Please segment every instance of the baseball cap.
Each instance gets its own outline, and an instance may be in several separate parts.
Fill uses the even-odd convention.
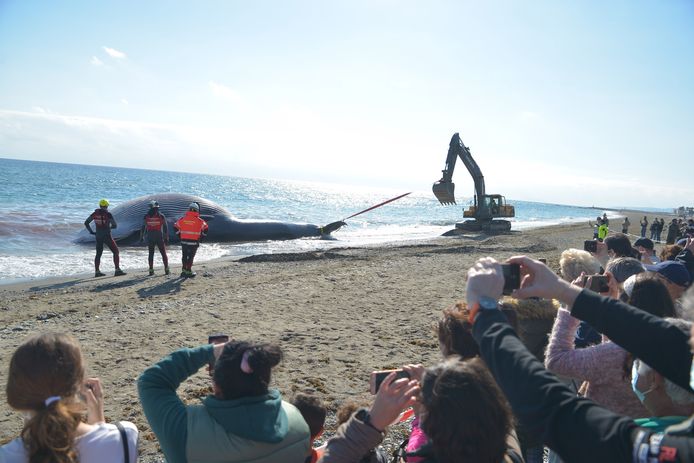
[[[638,238],[634,243],[634,247],[639,247],[639,246],[652,250],[654,249],[654,244],[652,240],[648,238]]]
[[[685,265],[677,261],[665,261],[652,265],[645,265],[646,270],[658,273],[677,285],[685,287],[689,286],[691,281],[691,277]]]

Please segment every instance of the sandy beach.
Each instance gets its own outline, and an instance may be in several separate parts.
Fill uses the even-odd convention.
[[[105,387],[107,419],[133,421],[140,430],[141,461],[161,461],[156,440],[142,413],[136,390],[136,379],[144,369],[175,349],[205,344],[208,333],[225,332],[235,338],[275,342],[284,349],[285,358],[273,378],[274,384],[287,398],[297,391],[315,391],[334,409],[348,399],[368,399],[368,375],[372,370],[397,367],[406,363],[434,364],[439,358],[438,345],[431,327],[442,310],[464,297],[466,270],[480,257],[491,256],[500,260],[521,254],[547,259],[549,267],[557,268],[560,251],[570,247],[582,248],[584,240],[592,238],[592,228],[586,223],[541,228],[491,237],[472,234],[369,248],[339,248],[324,252],[256,256],[240,260],[219,260],[195,265],[196,279],[179,279],[180,266],[172,266],[173,274],[165,277],[160,267],[152,278],[143,270],[130,271],[126,277],[84,278],[57,278],[0,287],[0,383],[4,389],[9,358],[16,347],[30,334],[47,330],[73,333],[82,344],[89,375],[100,377]],[[0,443],[17,437],[22,425],[22,416],[8,408],[4,396],[0,404]],[[179,394],[191,402],[208,392],[209,379],[204,369],[180,387]],[[644,214],[630,213],[631,233],[638,232],[638,221]],[[621,220],[612,219],[611,230],[620,231]],[[328,435],[335,429],[329,420]]]

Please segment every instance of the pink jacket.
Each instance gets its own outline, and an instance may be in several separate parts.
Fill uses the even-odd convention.
[[[581,349],[574,349],[574,339],[580,321],[570,315],[568,310],[562,308],[558,310],[547,348],[545,360],[546,367],[554,373],[588,383],[585,396],[613,412],[634,418],[647,417],[651,415],[632,391],[630,377],[624,378],[624,363],[629,355],[626,351],[612,342],[606,339],[600,344]]]

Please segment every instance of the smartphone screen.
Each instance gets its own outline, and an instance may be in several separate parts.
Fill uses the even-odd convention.
[[[590,290],[600,293],[605,293],[609,291],[609,284],[607,276],[601,275],[594,275],[591,280],[591,285]]]
[[[410,377],[409,373],[401,369],[396,370],[391,370],[375,371],[371,373],[370,380],[370,391],[373,395],[377,393],[382,383],[387,376],[394,371],[396,372],[396,376],[395,380],[403,378],[409,379]]]
[[[595,253],[597,252],[597,241],[593,240],[588,240],[584,241],[584,250],[588,252]]]
[[[208,343],[211,344],[216,344],[225,343],[229,341],[229,336],[225,334],[213,334],[208,336]]]
[[[512,293],[513,290],[520,288],[520,264],[502,264],[502,268],[504,279],[504,283],[503,294],[507,295]]]

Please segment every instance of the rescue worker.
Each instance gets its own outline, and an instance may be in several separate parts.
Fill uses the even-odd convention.
[[[180,237],[182,250],[182,268],[181,277],[193,277],[197,274],[192,271],[193,260],[198,248],[201,238],[207,234],[208,226],[206,222],[200,218],[199,213],[200,209],[198,203],[194,202],[189,204],[189,209],[184,216],[177,221],[174,225],[176,232]]]
[[[154,275],[154,271],[153,267],[155,246],[159,249],[164,266],[166,275],[170,274],[166,249],[165,245],[169,243],[168,234],[168,227],[166,218],[159,210],[160,205],[157,201],[152,200],[149,205],[150,209],[144,217],[143,225],[141,229],[140,238],[140,242],[144,241],[145,234],[147,235],[148,251],[149,275]]]
[[[111,235],[111,229],[115,229],[117,225],[111,213],[108,212],[109,202],[107,199],[101,199],[99,203],[99,207],[85,220],[84,225],[91,235],[95,235],[96,241],[95,272],[95,277],[106,276],[100,270],[100,261],[103,251],[104,243],[108,246],[113,255],[113,260],[115,268],[115,277],[127,274],[121,270],[119,266],[119,250]],[[92,230],[90,224],[94,220],[96,231]]]
[[[609,232],[608,224],[605,220],[605,218],[603,218],[598,228],[598,241],[603,241],[607,236]]]

